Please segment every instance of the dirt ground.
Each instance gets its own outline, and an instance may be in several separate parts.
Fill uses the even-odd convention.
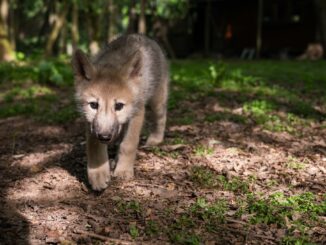
[[[226,200],[230,208],[224,223],[213,232],[208,232],[199,225],[194,229],[196,234],[201,236],[205,244],[279,244],[286,230],[277,226],[261,224],[250,224],[249,217],[245,215],[235,219],[232,207],[237,205],[237,192],[199,187],[189,178],[192,166],[205,166],[228,178],[236,177],[247,179],[251,176],[257,176],[248,188],[264,197],[280,190],[289,195],[309,191],[320,197],[325,193],[326,173],[326,127],[322,123],[303,128],[301,136],[297,137],[285,132],[269,132],[253,124],[244,124],[223,120],[212,122],[205,121],[204,117],[207,113],[219,110],[219,103],[213,99],[199,102],[186,102],[169,113],[170,119],[167,127],[165,144],[156,149],[145,149],[140,147],[135,166],[135,179],[128,182],[120,182],[113,180],[108,188],[102,193],[94,193],[87,184],[84,127],[83,120],[77,119],[73,124],[49,125],[21,117],[14,117],[0,120],[0,169],[1,173],[0,186],[0,244],[169,244],[171,241],[164,231],[159,230],[153,235],[146,234],[145,229],[148,220],[153,220],[162,227],[168,227],[199,197],[204,197],[208,200],[222,198]],[[174,124],[172,118],[180,114],[180,110],[186,107],[196,111],[193,118],[194,122],[190,125]],[[290,155],[305,163],[305,170],[301,171],[284,167],[285,161]],[[316,226],[310,233],[312,240],[321,244],[326,241],[325,227]],[[193,154],[197,144],[209,146],[213,150],[208,154]],[[136,236],[132,237],[131,227],[137,227]]]

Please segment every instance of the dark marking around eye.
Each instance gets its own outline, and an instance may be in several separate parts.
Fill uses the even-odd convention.
[[[124,106],[124,104],[120,102],[116,102],[118,103],[115,103],[115,110],[118,111],[122,110],[122,109]]]
[[[99,106],[97,102],[90,102],[89,104],[92,109],[98,109],[98,105]]]

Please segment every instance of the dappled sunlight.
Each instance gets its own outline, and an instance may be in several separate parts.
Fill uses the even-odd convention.
[[[291,245],[324,244],[326,240],[325,228],[326,198],[325,191],[326,169],[326,0],[243,1],[207,0],[122,1],[42,0],[0,0],[0,244],[34,245],[43,244],[80,245],[99,244],[142,244],[215,245],[234,244]]]
[[[41,104],[46,110],[35,110],[22,112],[22,116],[0,119],[1,126],[0,133],[5,144],[1,145],[3,165],[7,178],[5,196],[6,202],[15,207],[13,217],[21,217],[31,223],[30,238],[40,241],[57,241],[61,237],[77,241],[94,241],[77,233],[86,231],[88,235],[101,235],[125,241],[133,241],[135,234],[143,238],[168,243],[182,237],[212,241],[228,239],[243,241],[246,235],[237,231],[248,227],[253,240],[262,239],[258,233],[276,243],[281,241],[282,236],[273,238],[273,234],[295,234],[285,226],[290,221],[292,226],[297,227],[292,219],[297,219],[304,227],[317,227],[311,231],[316,240],[321,239],[319,223],[323,189],[323,179],[326,173],[325,166],[326,143],[324,138],[326,127],[322,120],[325,113],[325,105],[315,101],[307,91],[307,98],[302,99],[291,87],[283,89],[282,85],[270,86],[268,78],[263,76],[245,75],[244,71],[232,73],[231,67],[238,63],[213,64],[209,61],[200,63],[177,61],[176,75],[172,81],[170,106],[165,141],[161,146],[147,148],[140,145],[135,166],[135,178],[127,183],[113,178],[107,189],[100,193],[93,192],[87,182],[84,125],[82,119],[76,119],[71,87],[55,87],[53,100],[43,101],[44,96],[38,97],[38,89],[29,99],[17,94],[4,110],[15,103],[34,103],[36,98],[38,108]],[[302,197],[308,197],[310,203],[302,203]],[[307,214],[316,216],[316,220],[307,218]],[[295,203],[295,209],[287,206],[291,202]],[[284,210],[290,210],[289,217],[284,215]],[[314,208],[302,212],[309,205]],[[278,210],[281,215],[272,217]],[[186,72],[192,70],[188,78]],[[180,67],[185,71],[177,72]],[[190,84],[193,80],[198,82]]]
[[[74,197],[77,198],[76,195],[80,189],[76,187],[77,179],[69,174],[68,171],[58,167],[55,167],[50,169],[52,171],[46,170],[41,172],[39,171],[35,172],[32,176],[24,178],[19,182],[19,185],[12,188],[8,188],[7,193],[7,200],[13,202],[17,204],[24,203],[30,201],[37,203],[43,204],[43,205],[47,203],[52,206],[55,206],[55,203]]]
[[[19,167],[23,169],[32,173],[35,173],[40,171],[44,168],[43,167],[42,165],[59,158],[64,154],[70,151],[73,145],[69,144],[52,144],[51,147],[54,150],[50,150],[41,152],[34,152],[27,154],[21,154],[13,155],[14,160],[12,161],[11,166],[12,167]]]

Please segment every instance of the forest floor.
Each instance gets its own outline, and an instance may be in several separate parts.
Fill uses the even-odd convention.
[[[216,63],[209,61],[175,61],[171,67],[171,92],[165,142],[161,146],[148,149],[142,147],[145,135],[141,141],[135,166],[135,179],[127,182],[113,180],[105,191],[98,193],[91,190],[87,182],[85,148],[84,123],[75,110],[72,81],[69,65],[55,61],[34,64],[26,63],[7,65],[1,68],[0,97],[0,244],[198,244],[323,244],[326,240],[326,116],[326,62],[264,61],[245,62],[229,61]]]

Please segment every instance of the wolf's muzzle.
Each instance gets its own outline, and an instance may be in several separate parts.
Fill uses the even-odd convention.
[[[97,137],[100,141],[106,142],[110,142],[112,138],[112,135],[110,134],[106,135],[98,134]]]

